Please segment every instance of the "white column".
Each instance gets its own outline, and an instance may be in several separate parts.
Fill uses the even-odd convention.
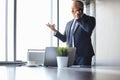
[[[96,17],[96,7],[95,0],[90,0],[90,15],[94,17]],[[95,54],[96,54],[96,29],[94,29],[91,37],[92,38],[92,42]],[[92,63],[94,66],[95,64],[96,58],[95,60],[96,57],[94,55]]]

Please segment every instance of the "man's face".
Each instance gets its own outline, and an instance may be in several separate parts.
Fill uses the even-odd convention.
[[[72,13],[74,18],[79,18],[83,13],[83,7],[77,2],[73,2],[72,5]]]

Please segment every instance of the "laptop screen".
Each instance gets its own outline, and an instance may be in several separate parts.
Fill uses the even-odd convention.
[[[57,60],[58,52],[57,47],[46,47],[45,51],[45,55],[44,66],[53,66],[57,67]],[[74,64],[75,54],[76,48],[70,48],[70,50],[68,52],[68,58],[69,56],[68,62],[68,66],[70,66]]]

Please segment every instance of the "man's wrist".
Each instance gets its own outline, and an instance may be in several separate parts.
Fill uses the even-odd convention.
[[[54,33],[55,36],[57,34],[57,30],[55,30]]]

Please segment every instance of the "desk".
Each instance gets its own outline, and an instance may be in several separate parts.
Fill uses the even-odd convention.
[[[19,66],[0,66],[0,80],[120,80],[120,69],[119,67],[115,68],[117,67],[96,67],[88,68],[80,67],[62,68],[60,69],[56,67],[35,67]]]

